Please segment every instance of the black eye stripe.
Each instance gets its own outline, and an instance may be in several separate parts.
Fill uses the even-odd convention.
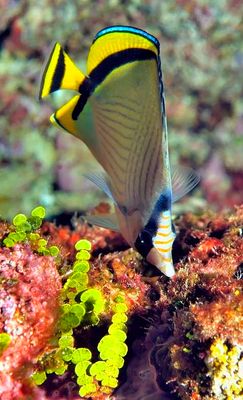
[[[153,247],[152,237],[150,233],[148,231],[144,230],[138,236],[135,242],[135,247],[140,254],[145,258]]]

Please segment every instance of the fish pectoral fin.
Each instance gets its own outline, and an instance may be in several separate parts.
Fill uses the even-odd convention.
[[[88,179],[93,183],[100,189],[116,204],[116,202],[114,199],[110,188],[109,179],[105,172],[101,173],[96,172],[94,173],[91,172],[89,173],[84,174],[84,177]]]
[[[192,169],[185,167],[181,167],[176,169],[175,169],[172,175],[172,199],[173,203],[180,199],[188,193],[199,183],[200,179],[200,177],[198,173]]]
[[[78,69],[70,57],[68,56],[59,43],[56,43],[51,53],[47,62],[42,78],[39,94],[40,99],[59,89],[65,89],[79,91],[80,86],[87,77]]]
[[[93,215],[85,216],[85,220],[89,223],[93,225],[96,225],[103,228],[109,229],[120,232],[118,221],[115,213],[111,214],[105,214]]]

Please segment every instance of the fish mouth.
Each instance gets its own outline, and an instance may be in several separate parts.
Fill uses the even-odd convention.
[[[170,265],[162,264],[161,266],[157,266],[158,269],[162,272],[168,277],[170,278],[174,276],[175,274],[175,270],[173,264],[171,263]]]
[[[175,275],[175,272],[173,264],[171,260],[171,257],[168,258],[164,257],[153,247],[149,252],[146,258],[148,262],[149,262],[155,266],[165,275],[170,278]]]

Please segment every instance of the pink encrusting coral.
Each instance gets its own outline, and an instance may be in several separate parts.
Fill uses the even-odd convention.
[[[53,336],[55,326],[58,316],[59,303],[58,296],[61,286],[60,277],[53,257],[45,256],[34,254],[29,245],[24,245],[18,244],[13,248],[4,248],[0,249],[0,273],[1,277],[0,300],[0,331],[5,332],[10,336],[11,341],[8,347],[4,351],[0,360],[0,398],[7,400],[19,399],[31,394],[33,399],[34,393],[28,380],[34,360],[47,348],[49,339]],[[41,398],[39,393],[37,398]]]

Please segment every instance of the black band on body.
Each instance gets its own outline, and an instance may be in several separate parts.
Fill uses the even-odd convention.
[[[80,95],[80,96],[73,110],[72,114],[72,118],[73,120],[77,120],[85,105],[88,99],[89,95]]]
[[[151,216],[148,221],[144,228],[147,231],[154,237],[157,233],[158,228],[158,224],[159,218],[162,212],[166,211],[171,210],[171,195],[169,191],[163,191],[156,202],[152,212]]]
[[[166,211],[171,209],[171,196],[169,192],[163,191],[156,202],[152,212],[151,216],[148,221],[144,228],[139,234],[135,242],[135,247],[143,257],[146,257],[152,248],[154,247],[153,242],[153,237],[156,236],[158,229],[158,224],[159,218],[162,212]]]
[[[86,77],[80,85],[79,88],[80,97],[73,110],[72,114],[72,118],[73,120],[77,120],[85,105],[89,97],[93,92],[95,88],[92,81],[89,77]]]
[[[121,66],[131,62],[138,61],[150,60],[154,59],[157,60],[157,55],[151,50],[136,48],[132,48],[124,50],[114,53],[107,57],[96,67],[91,71],[89,78],[84,79],[79,88],[79,92],[82,94],[74,109],[72,115],[73,120],[77,120],[85,105],[89,97],[94,91],[97,86],[102,83],[107,76],[115,69]]]
[[[90,77],[96,87],[98,85],[105,79],[107,75],[117,68],[128,63],[136,61],[141,61],[154,59],[157,60],[157,55],[151,50],[136,48],[130,48],[128,49],[122,50],[111,55],[107,57],[95,68],[94,68],[90,74]]]
[[[134,244],[137,251],[145,258],[153,247],[152,237],[150,233],[145,230],[143,230],[138,236]]]

